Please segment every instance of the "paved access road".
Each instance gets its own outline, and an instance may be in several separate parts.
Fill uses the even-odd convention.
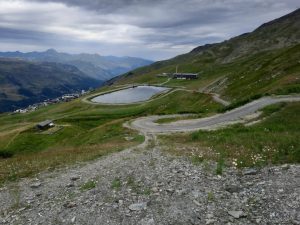
[[[170,118],[182,116],[182,115],[153,116],[139,118],[135,120],[131,123],[131,127],[138,130],[143,133],[162,133],[183,132],[199,130],[201,129],[204,130],[216,129],[225,125],[241,122],[243,122],[245,117],[252,115],[260,109],[272,104],[282,102],[287,102],[300,101],[300,96],[271,96],[269,97],[264,97],[249,103],[245,105],[227,112],[209,117],[198,119],[182,120],[170,123],[164,124],[159,124],[155,123],[158,119],[165,118]]]

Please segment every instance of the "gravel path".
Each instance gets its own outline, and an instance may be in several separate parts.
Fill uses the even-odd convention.
[[[214,100],[219,103],[225,106],[231,105],[230,104],[230,102],[228,101],[223,100],[225,99],[220,98],[220,95],[216,93],[211,93]]]
[[[197,166],[192,164],[187,158],[171,156],[161,150],[159,145],[151,145],[147,147],[143,146],[136,149],[130,149],[100,159],[87,165],[80,165],[54,172],[41,173],[34,179],[25,179],[19,182],[8,185],[0,190],[0,224],[54,224],[126,225],[138,224],[143,225],[164,225],[223,224],[300,224],[300,218],[300,165],[294,165],[275,167],[270,167],[259,170],[250,169],[242,171],[226,167],[221,177],[215,174],[216,165],[212,162]],[[94,184],[89,191],[84,185],[91,182]]]
[[[276,103],[281,102],[285,102],[300,101],[300,96],[278,96],[276,97],[264,97],[249,103],[245,105],[222,114],[220,114],[210,117],[198,119],[183,120],[170,123],[166,124],[158,124],[154,122],[157,120],[163,118],[167,118],[179,116],[179,115],[158,116],[154,116],[144,117],[137,119],[131,123],[132,128],[148,133],[162,133],[181,132],[192,131],[201,129],[205,130],[214,129],[230,124],[241,122],[244,122],[245,117],[252,115],[258,110],[266,106]]]

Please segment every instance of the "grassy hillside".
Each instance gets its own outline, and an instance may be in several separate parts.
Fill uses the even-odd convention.
[[[165,95],[146,103],[120,106],[96,105],[84,103],[80,99],[67,103],[49,106],[28,114],[8,115],[8,114],[0,116],[0,181],[11,180],[34,174],[39,171],[81,161],[90,160],[115,151],[121,150],[129,146],[136,145],[142,142],[143,138],[133,131],[122,127],[123,123],[137,117],[154,114],[191,113],[197,113],[203,116],[215,112],[222,107],[213,101],[209,95],[178,90]],[[53,119],[57,127],[52,130],[41,132],[35,129],[35,124],[46,119]],[[108,90],[107,87],[102,90]]]

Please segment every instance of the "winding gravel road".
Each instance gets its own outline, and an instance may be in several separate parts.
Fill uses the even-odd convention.
[[[216,129],[224,126],[230,124],[245,122],[245,118],[252,115],[260,109],[272,104],[282,102],[287,102],[300,101],[300,96],[274,96],[270,97],[264,97],[249,103],[245,105],[222,114],[218,114],[210,117],[198,119],[182,120],[166,124],[161,124],[155,123],[158,119],[165,118],[171,118],[178,117],[183,115],[152,116],[139,118],[135,120],[131,123],[131,127],[138,130],[143,133],[162,133],[183,132],[199,130],[207,130]]]

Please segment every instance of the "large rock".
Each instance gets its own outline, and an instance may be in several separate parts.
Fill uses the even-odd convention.
[[[30,185],[30,187],[34,189],[39,188],[41,186],[41,182],[36,182]]]
[[[132,211],[137,211],[146,210],[147,206],[147,202],[142,202],[140,203],[131,204],[129,207],[129,209]]]
[[[243,175],[255,175],[259,172],[257,170],[253,168],[248,168],[250,169],[245,169],[243,173]]]
[[[240,217],[245,217],[245,213],[244,215],[243,211],[228,211],[228,214],[237,219],[242,218]]]

